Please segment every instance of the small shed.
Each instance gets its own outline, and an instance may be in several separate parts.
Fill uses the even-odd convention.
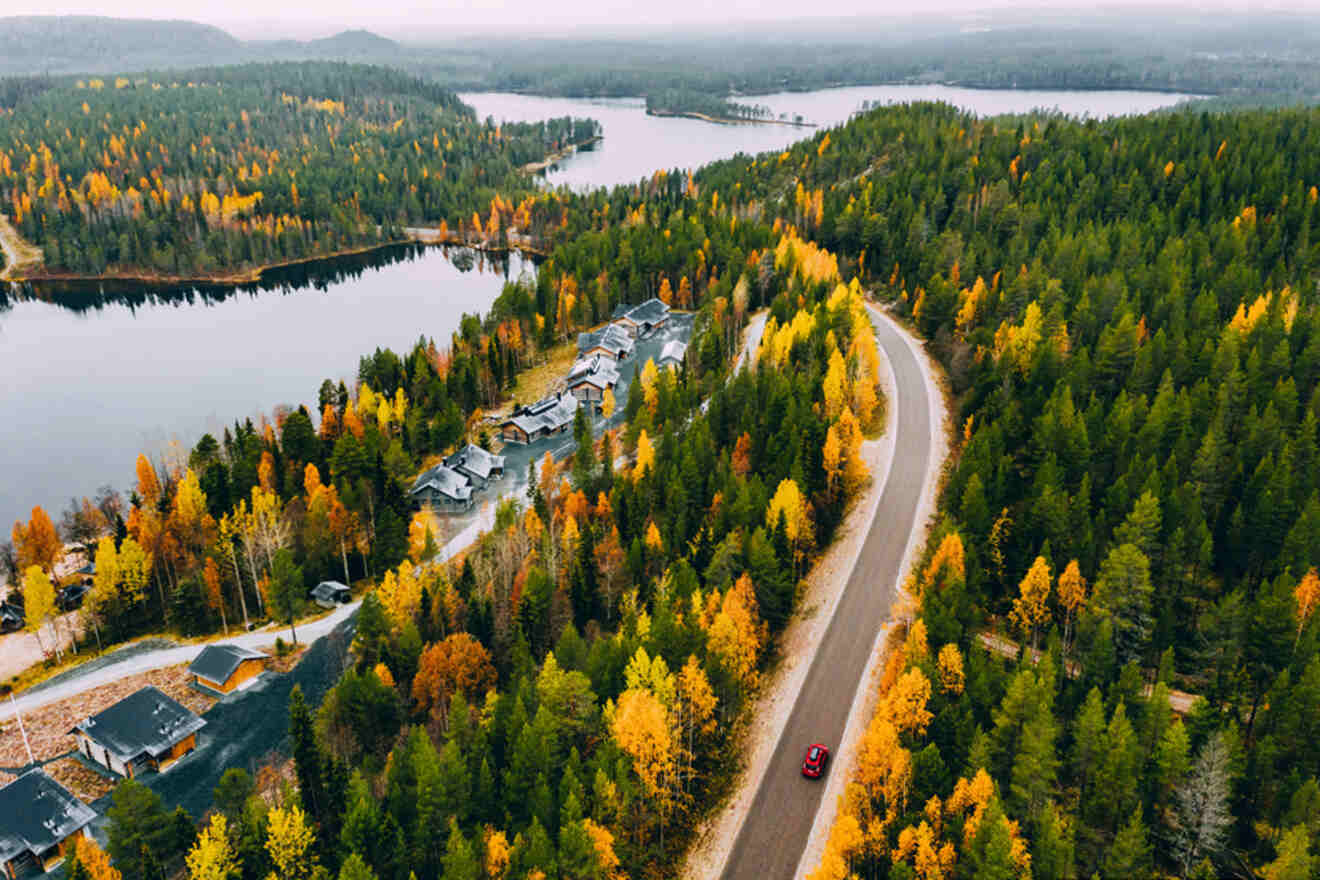
[[[64,858],[78,835],[90,836],[88,826],[96,818],[96,812],[80,800],[41,769],[33,769],[0,789],[0,867],[8,878],[39,874],[54,869]]]
[[[196,747],[196,734],[207,724],[204,720],[153,686],[147,686],[75,726],[70,732],[77,737],[79,750],[89,759],[122,776],[130,778],[146,770],[163,771]]]
[[[221,694],[228,694],[260,675],[270,657],[263,652],[232,644],[207,645],[189,666],[189,672],[193,677],[194,684]]]
[[[311,598],[320,606],[324,608],[333,608],[340,604],[346,604],[351,601],[351,591],[349,587],[337,581],[323,581],[311,590]]]

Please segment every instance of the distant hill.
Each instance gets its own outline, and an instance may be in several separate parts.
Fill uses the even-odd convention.
[[[108,18],[85,16],[22,16],[0,18],[0,76],[40,74],[105,74],[257,61],[310,59],[397,62],[403,47],[394,41],[365,30],[350,30],[317,40],[242,41],[218,27],[188,21]]]
[[[178,66],[231,57],[241,52],[243,43],[219,28],[190,21],[130,19],[83,16],[22,16],[0,18],[0,73],[9,75],[51,73],[101,73]]]
[[[305,45],[309,51],[319,53],[358,53],[366,55],[399,51],[402,47],[397,42],[363,29],[344,31],[327,38],[309,41]]]

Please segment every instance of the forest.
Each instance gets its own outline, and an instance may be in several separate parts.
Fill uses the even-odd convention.
[[[186,864],[194,877],[218,876],[399,878],[670,876],[694,822],[727,781],[731,726],[772,658],[801,577],[864,478],[855,449],[877,413],[873,340],[861,304],[868,291],[912,324],[944,366],[956,415],[954,456],[940,495],[940,518],[908,587],[916,599],[896,630],[852,783],[814,878],[1313,877],[1320,863],[1320,574],[1320,325],[1312,232],[1320,200],[1320,116],[1304,110],[1174,114],[1089,122],[1044,115],[982,120],[941,104],[878,108],[777,154],[733,158],[691,175],[659,172],[631,187],[560,197],[541,232],[550,254],[532,283],[509,285],[488,315],[470,317],[453,339],[363,357],[356,388],[324,384],[315,403],[205,439],[174,469],[140,459],[132,498],[85,500],[65,515],[64,536],[117,532],[97,543],[98,588],[89,606],[97,636],[116,640],[162,624],[203,633],[245,615],[295,618],[307,585],[329,575],[368,581],[350,670],[318,709],[293,700],[289,730],[296,781],[271,794],[242,768],[225,778],[202,833],[130,783],[120,787],[111,816],[110,853],[135,877]],[[435,539],[403,495],[404,481],[436,454],[481,434],[477,409],[497,406],[516,372],[613,309],[655,294],[699,312],[688,361],[678,373],[645,371],[626,402],[627,428],[598,437],[581,418],[574,455],[537,464],[526,497],[502,504],[494,530],[454,566],[428,565]],[[13,561],[37,595],[48,581],[51,518],[37,511],[14,529]],[[727,376],[746,315],[762,307],[771,313],[758,371]]]
[[[599,132],[593,121],[565,119],[503,125],[480,120],[448,90],[387,68],[308,62],[187,70],[162,78],[88,78],[40,89],[7,88],[16,103],[0,117],[0,199],[21,237],[44,252],[44,264],[26,275],[174,278],[251,278],[257,268],[404,240],[408,225],[454,223],[454,233],[474,243],[500,245],[507,226],[514,223],[522,235],[534,235],[556,210],[519,169]]]
[[[1320,415],[1320,323],[1315,278],[1319,117],[1303,111],[1171,115],[1085,123],[1047,117],[979,121],[943,105],[878,110],[776,156],[737,159],[703,170],[696,183],[730,201],[732,212],[789,217],[907,316],[944,362],[957,409],[958,451],[941,496],[941,519],[910,587],[920,600],[888,659],[878,710],[864,737],[856,780],[815,877],[1118,877],[1314,876],[1320,760],[1314,726],[1320,707],[1320,578],[1320,495],[1314,473]]]
[[[53,625],[50,574],[60,538],[87,543],[96,560],[95,584],[80,611],[93,637],[103,646],[153,630],[202,635],[263,618],[290,622],[307,612],[306,588],[329,576],[365,587],[350,669],[317,708],[295,696],[290,706],[289,784],[271,784],[270,770],[237,767],[223,779],[208,817],[188,817],[132,781],[118,786],[110,812],[108,855],[124,877],[165,877],[182,868],[193,877],[473,878],[671,876],[696,823],[730,779],[736,726],[795,604],[797,584],[866,477],[859,446],[878,418],[877,350],[858,284],[845,284],[831,255],[773,224],[729,222],[717,201],[704,200],[686,175],[660,173],[629,188],[568,197],[552,253],[532,281],[509,284],[486,317],[468,316],[450,341],[421,340],[405,357],[382,349],[361,358],[356,389],[326,381],[311,404],[204,438],[175,466],[138,458],[132,495],[80,500],[57,527],[41,508],[15,527],[7,564],[21,575],[29,626],[41,637]],[[563,462],[546,455],[531,469],[526,496],[501,501],[494,528],[454,564],[435,563],[434,519],[407,499],[404,486],[425,465],[462,442],[487,442],[479,411],[499,405],[516,375],[547,350],[610,315],[616,305],[654,296],[697,312],[697,327],[684,368],[661,372],[648,362],[623,402],[626,428],[599,434],[583,410],[573,428],[578,448]],[[757,372],[729,372],[749,312],[770,309]],[[81,844],[70,876],[102,878],[106,853]]]

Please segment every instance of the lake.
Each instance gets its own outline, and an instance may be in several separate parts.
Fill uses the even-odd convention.
[[[159,457],[175,449],[185,453],[205,430],[218,434],[233,421],[314,400],[322,379],[353,379],[359,357],[382,345],[406,350],[422,334],[446,342],[464,312],[485,312],[506,281],[535,268],[519,257],[499,266],[479,259],[469,268],[458,267],[439,248],[409,247],[282,273],[261,286],[215,291],[160,291],[137,285],[107,291],[89,287],[0,295],[0,538],[7,539],[11,523],[39,503],[56,519],[73,496],[92,495],[104,483],[127,489],[140,451]],[[568,115],[594,117],[603,124],[605,137],[594,150],[569,157],[546,175],[549,184],[580,188],[634,182],[660,168],[693,167],[738,153],[779,149],[815,130],[783,125],[718,125],[695,120],[646,116],[642,100],[574,100],[485,93],[463,96],[482,115],[504,120],[530,120]],[[825,125],[842,123],[866,101],[944,100],[985,115],[1045,108],[1098,117],[1145,112],[1175,103],[1183,96],[1157,93],[985,91],[935,86],[877,86],[758,96],[744,100]]]
[[[779,150],[798,140],[812,136],[817,129],[777,124],[718,125],[695,119],[647,116],[644,99],[562,99],[503,93],[467,93],[460,96],[483,118],[490,116],[500,121],[538,120],[568,115],[594,118],[603,124],[604,137],[591,151],[575,154],[547,174],[548,183],[577,189],[633,183],[660,168],[696,168],[711,161],[737,154]],[[1100,118],[1145,112],[1173,105],[1188,96],[1154,92],[1116,92],[979,90],[936,85],[894,85],[838,88],[811,92],[788,92],[737,99],[741,103],[768,106],[776,118],[800,116],[825,128],[844,122],[866,102],[885,104],[918,101],[943,101],[982,115],[1020,113],[1038,109],[1056,110],[1070,115]]]

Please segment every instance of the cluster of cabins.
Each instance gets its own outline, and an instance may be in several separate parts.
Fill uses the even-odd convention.
[[[633,356],[637,340],[648,337],[665,326],[670,318],[670,309],[663,301],[653,298],[638,305],[617,307],[610,323],[596,330],[579,334],[577,358],[567,377],[565,390],[528,406],[519,408],[500,425],[502,439],[506,442],[526,444],[567,430],[572,423],[577,408],[585,404],[599,409],[607,390],[612,392],[619,382],[621,375],[620,363]],[[672,341],[664,347],[659,366],[676,366],[682,361],[686,348],[682,342]]]
[[[530,405],[517,407],[499,426],[501,439],[506,443],[526,444],[569,431],[579,407],[586,404],[599,408],[607,390],[612,391],[620,383],[620,363],[633,355],[637,340],[648,337],[665,326],[670,316],[669,306],[654,297],[638,305],[619,305],[608,325],[578,336],[578,357],[567,377],[565,388]],[[471,444],[420,475],[409,492],[415,502],[443,513],[460,513],[472,509],[475,494],[504,473],[504,458]],[[672,341],[665,345],[658,366],[677,366],[682,362],[687,347],[682,342]]]
[[[72,727],[80,757],[118,776],[129,779],[148,771],[163,771],[196,748],[198,733],[205,727],[206,721],[155,687],[147,686]],[[78,835],[88,836],[97,813],[40,768],[31,770],[0,789],[0,877],[15,878],[37,875],[53,869],[68,853]],[[188,669],[195,687],[220,696],[234,692],[260,675],[269,659],[268,654],[231,644],[205,646]]]

